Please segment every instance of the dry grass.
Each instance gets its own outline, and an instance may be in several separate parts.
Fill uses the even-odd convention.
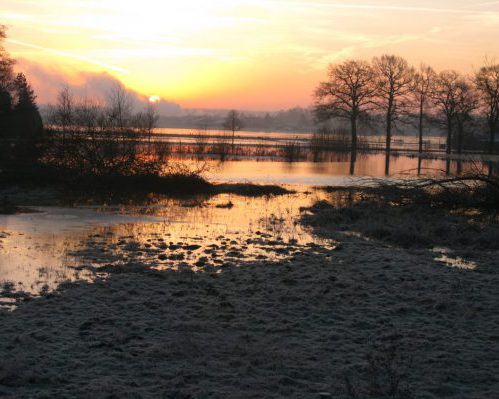
[[[499,249],[499,222],[497,211],[489,208],[489,199],[477,198],[468,192],[460,189],[432,190],[425,188],[408,189],[397,187],[382,186],[366,188],[339,188],[329,189],[330,196],[328,200],[319,201],[309,210],[309,215],[304,215],[303,221],[319,230],[336,231],[336,234],[354,232],[368,238],[384,242],[404,248],[429,248],[441,246],[461,251],[474,252],[481,250],[494,251]]]

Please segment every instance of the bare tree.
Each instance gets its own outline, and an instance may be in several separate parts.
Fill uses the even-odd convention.
[[[232,149],[234,152],[234,146],[235,132],[241,130],[243,127],[243,123],[238,112],[235,110],[230,110],[225,120],[223,125],[226,130],[232,131]]]
[[[499,64],[489,64],[482,67],[475,75],[475,84],[480,96],[481,107],[485,113],[487,121],[489,133],[489,151],[492,155],[495,150],[495,136],[499,129]]]
[[[453,128],[456,116],[459,111],[459,94],[461,90],[460,87],[463,79],[461,75],[455,71],[443,71],[438,74],[436,81],[435,89],[433,93],[433,101],[436,109],[442,120],[444,126],[447,132],[447,138],[446,151],[449,155],[452,151]]]
[[[111,127],[118,130],[123,134],[130,126],[132,117],[133,103],[131,96],[122,84],[116,84],[109,92],[107,97],[108,107],[108,114],[110,126]]]
[[[324,121],[334,117],[346,119],[350,122],[351,129],[352,149],[356,149],[358,140],[357,135],[357,127],[359,119],[363,113],[366,113],[372,104],[373,96],[376,91],[374,83],[374,73],[372,68],[367,62],[359,60],[351,60],[335,65],[330,65],[328,73],[328,81],[320,83],[314,94],[315,98],[315,113],[318,120]]]
[[[62,132],[62,140],[64,144],[70,128],[74,123],[73,117],[74,113],[75,101],[74,96],[69,87],[65,86],[60,91],[57,96],[57,100],[55,106],[50,106],[49,117],[49,121],[52,126]]]
[[[154,130],[157,126],[159,118],[159,116],[156,108],[154,104],[150,103],[146,106],[146,107],[144,115],[145,115],[146,126],[146,132],[150,138]]]
[[[433,92],[436,78],[436,74],[432,67],[421,64],[419,70],[415,73],[411,89],[412,95],[414,98],[418,111],[418,122],[419,144],[419,153],[422,153],[423,149],[423,144],[424,122],[426,113],[426,109]]]
[[[463,149],[463,140],[466,126],[472,119],[472,114],[478,107],[479,103],[477,93],[469,79],[463,78],[457,82],[457,93],[456,100],[457,110],[455,118],[457,130],[457,150],[458,154],[461,154]]]
[[[149,145],[150,145],[153,132],[157,125],[159,118],[155,105],[152,103],[148,103],[143,112],[139,112],[135,117],[135,121],[133,123],[134,127],[147,135]]]
[[[413,82],[414,71],[405,59],[394,55],[383,55],[373,59],[373,66],[376,73],[377,89],[377,102],[380,108],[385,115],[386,139],[386,149],[388,153],[391,148],[391,139],[393,126],[403,113],[408,107],[408,95],[411,91]]]
[[[108,176],[119,175],[123,176],[160,174],[163,169],[168,152],[168,146],[157,145],[153,148],[143,149],[139,136],[134,133],[139,131],[144,132],[143,127],[138,126],[138,116],[130,113],[131,107],[122,92],[113,92],[105,106],[98,101],[86,98],[75,98],[66,87],[58,96],[59,102],[53,107],[52,118],[55,129],[63,129],[67,140],[59,141],[56,135],[45,156],[48,163],[65,170],[69,170],[81,176],[88,175]]]

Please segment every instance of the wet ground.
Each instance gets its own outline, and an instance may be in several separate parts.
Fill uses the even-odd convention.
[[[326,154],[323,159],[317,162],[298,160],[291,162],[280,160],[246,158],[232,159],[221,162],[215,158],[205,158],[197,164],[205,162],[208,167],[205,175],[209,180],[219,182],[269,184],[305,185],[312,186],[338,186],[358,184],[359,180],[368,177],[384,177],[388,174],[391,177],[417,178],[418,176],[433,176],[458,175],[471,172],[475,173],[479,171],[488,173],[490,165],[482,160],[480,156],[467,156],[450,160],[429,158],[421,158],[405,155],[393,155],[387,160],[385,153],[358,153],[352,159],[352,154],[344,152]],[[491,167],[496,171],[497,162]]]
[[[321,190],[294,186],[295,193],[275,196],[247,197],[225,194],[210,198],[170,199],[158,199],[146,205],[75,207],[31,207],[32,212],[13,215],[0,215],[0,306],[12,307],[17,301],[54,290],[63,282],[79,280],[91,281],[119,268],[147,267],[160,270],[187,270],[197,272],[220,272],[223,268],[259,262],[276,263],[302,256],[322,255],[329,257],[332,249],[341,244],[331,239],[320,238],[300,222],[301,208],[308,208],[321,199],[339,203],[340,198]],[[474,270],[476,263],[455,254],[447,247],[434,247],[432,253],[436,264]],[[379,219],[372,227],[377,223],[382,227],[383,221]]]
[[[30,207],[35,212],[12,215],[0,215],[0,289],[3,293],[0,305],[11,306],[16,300],[53,290],[65,281],[92,280],[97,276],[104,276],[109,267],[131,267],[135,263],[147,264],[158,269],[203,271],[256,261],[277,262],[306,252],[315,253],[334,246],[334,242],[317,238],[297,222],[301,207],[309,206],[321,196],[323,192],[302,190],[295,194],[268,197],[248,198],[231,195],[220,195],[210,199],[162,199],[151,205],[138,205],[66,208],[62,207]]]

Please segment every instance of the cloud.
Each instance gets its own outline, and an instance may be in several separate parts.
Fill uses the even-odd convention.
[[[468,14],[471,12],[477,12],[472,8],[477,7],[484,7],[499,4],[499,1],[492,1],[484,3],[467,6],[462,8],[454,6],[450,7],[421,6],[416,1],[414,5],[386,4],[371,4],[367,2],[361,3],[343,2],[333,2],[329,0],[321,1],[286,0],[271,0],[267,3],[281,6],[292,6],[301,7],[305,10],[315,8],[325,10],[329,9],[348,10],[386,11],[396,11],[410,13],[418,12],[425,13],[461,14]]]
[[[42,105],[54,103],[60,90],[65,86],[69,87],[72,92],[76,96],[96,99],[104,102],[111,90],[117,85],[121,84],[119,80],[105,72],[98,73],[90,72],[70,72],[57,68],[50,68],[22,59],[17,62],[16,70],[24,72],[33,87],[37,96],[38,103]],[[160,114],[165,115],[175,115],[180,114],[182,110],[180,106],[174,102],[163,99],[154,104]],[[133,100],[136,111],[141,109],[148,104],[149,97],[132,90],[128,90]]]
[[[7,38],[6,41],[10,43],[36,50],[70,59],[80,61],[94,65],[102,68],[106,70],[123,73],[129,73],[126,69],[100,61],[96,59],[77,54],[73,54],[67,51],[57,50],[22,41]]]

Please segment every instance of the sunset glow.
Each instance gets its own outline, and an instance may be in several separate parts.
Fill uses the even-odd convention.
[[[357,2],[329,0],[220,0],[216,1],[186,0],[180,2],[153,0],[130,2],[115,0],[47,0],[43,2],[32,0],[0,0],[0,23],[8,26],[7,49],[19,60],[19,69],[29,69],[41,102],[51,101],[57,80],[83,84],[87,73],[105,73],[120,80],[128,87],[147,97],[162,98],[177,102],[185,107],[258,109],[276,109],[298,105],[309,106],[314,87],[324,76],[328,63],[350,57],[369,58],[386,52],[399,54],[415,64],[425,61],[439,68],[455,68],[467,72],[481,64],[485,56],[493,57],[499,54],[499,2],[462,0],[421,1],[367,0]],[[43,72],[55,77],[52,81],[36,77]]]
[[[149,97],[149,101],[151,104],[158,103],[158,102],[162,100],[161,99],[159,96],[155,95]]]

